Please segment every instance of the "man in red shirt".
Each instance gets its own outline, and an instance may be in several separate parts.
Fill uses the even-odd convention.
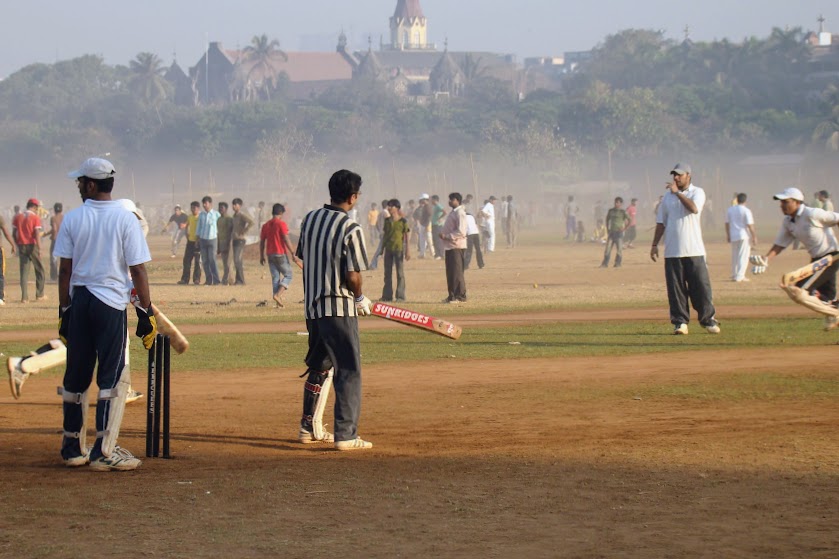
[[[626,210],[626,212],[629,217],[629,224],[625,234],[626,243],[624,248],[634,248],[633,243],[636,238],[637,234],[636,222],[637,216],[637,198],[632,198],[630,205]]]
[[[35,270],[36,288],[36,301],[44,300],[44,288],[45,280],[44,269],[40,259],[40,238],[42,231],[41,219],[36,212],[41,203],[33,198],[28,200],[25,212],[16,215],[12,223],[17,244],[20,264],[21,303],[28,303],[28,279],[29,266],[30,260]]]
[[[299,261],[288,241],[288,226],[282,219],[285,209],[281,203],[273,204],[272,213],[273,218],[262,225],[260,237],[260,265],[266,265],[266,248],[273,287],[273,298],[279,308],[284,306],[282,294],[290,285],[292,278],[292,271],[289,256],[300,267]]]

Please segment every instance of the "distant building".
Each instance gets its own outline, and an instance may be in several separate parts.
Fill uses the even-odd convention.
[[[220,42],[211,42],[201,59],[189,69],[188,76],[174,63],[167,73],[167,78],[181,94],[176,96],[178,103],[208,105],[269,98],[281,84],[291,98],[309,98],[350,80],[373,80],[384,84],[397,94],[420,102],[431,97],[454,97],[462,95],[470,80],[486,77],[508,80],[515,86],[520,70],[513,56],[482,52],[450,52],[447,45],[442,53],[428,39],[428,21],[418,0],[397,0],[396,8],[389,21],[391,42],[374,51],[369,39],[367,51],[349,52],[346,35],[341,32],[335,52],[287,52],[285,57],[278,52],[268,60],[259,62],[250,59],[244,50],[225,49]],[[185,76],[192,92],[187,95]]]

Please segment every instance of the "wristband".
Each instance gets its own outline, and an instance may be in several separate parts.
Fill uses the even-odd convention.
[[[364,295],[360,295],[355,298],[355,302],[359,302],[363,301],[364,297],[365,297]]]

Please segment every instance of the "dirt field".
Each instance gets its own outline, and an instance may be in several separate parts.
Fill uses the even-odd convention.
[[[295,443],[302,385],[299,369],[177,371],[173,379],[173,461],[147,460],[136,472],[107,474],[65,470],[58,459],[61,413],[55,394],[56,377],[30,379],[20,401],[0,389],[0,502],[0,557],[95,557],[115,553],[146,557],[836,557],[839,552],[839,407],[835,398],[816,394],[719,398],[677,390],[685,386],[726,386],[740,378],[782,370],[791,381],[839,383],[832,365],[837,349],[828,342],[818,347],[685,352],[637,356],[518,360],[427,361],[365,366],[361,434],[376,444],[370,452],[338,453],[322,446]],[[571,247],[556,259],[537,248],[493,258],[499,266],[470,274],[470,297],[475,307],[491,306],[499,296],[546,298],[543,313],[506,312],[462,317],[465,327],[557,320],[661,321],[663,338],[669,329],[663,299],[661,269],[632,254],[622,270],[597,270],[581,247]],[[723,284],[725,246],[715,246],[712,273],[725,317],[804,316],[780,297],[769,307],[749,303],[777,295],[768,277],[746,285]],[[263,321],[274,309],[253,309],[261,293],[230,288],[178,288],[159,275],[154,281],[171,309],[190,311],[190,301],[205,293],[220,301],[233,294],[256,322],[224,325],[224,332],[300,329],[300,321]],[[6,307],[0,342],[41,341],[50,334],[54,303]],[[423,305],[433,302],[440,286],[437,262],[412,262],[409,298]],[[144,444],[144,405],[134,404],[127,409],[120,444],[141,455]],[[228,308],[204,305],[184,331],[192,335],[214,334]],[[607,302],[620,287],[626,304],[610,309],[549,310],[598,291]],[[8,328],[14,320],[35,329]],[[135,382],[142,386],[144,373],[135,369]]]

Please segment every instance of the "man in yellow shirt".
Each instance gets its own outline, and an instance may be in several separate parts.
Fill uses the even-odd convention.
[[[189,283],[189,274],[191,266],[194,260],[194,267],[192,277],[194,285],[199,285],[201,277],[200,254],[198,246],[197,225],[200,212],[200,203],[194,200],[190,205],[191,212],[187,220],[187,241],[185,245],[185,249],[183,261],[183,270],[181,279],[177,284],[186,285]]]
[[[379,236],[377,227],[379,214],[376,203],[372,203],[367,216],[368,228],[368,235],[370,246],[377,247]]]

